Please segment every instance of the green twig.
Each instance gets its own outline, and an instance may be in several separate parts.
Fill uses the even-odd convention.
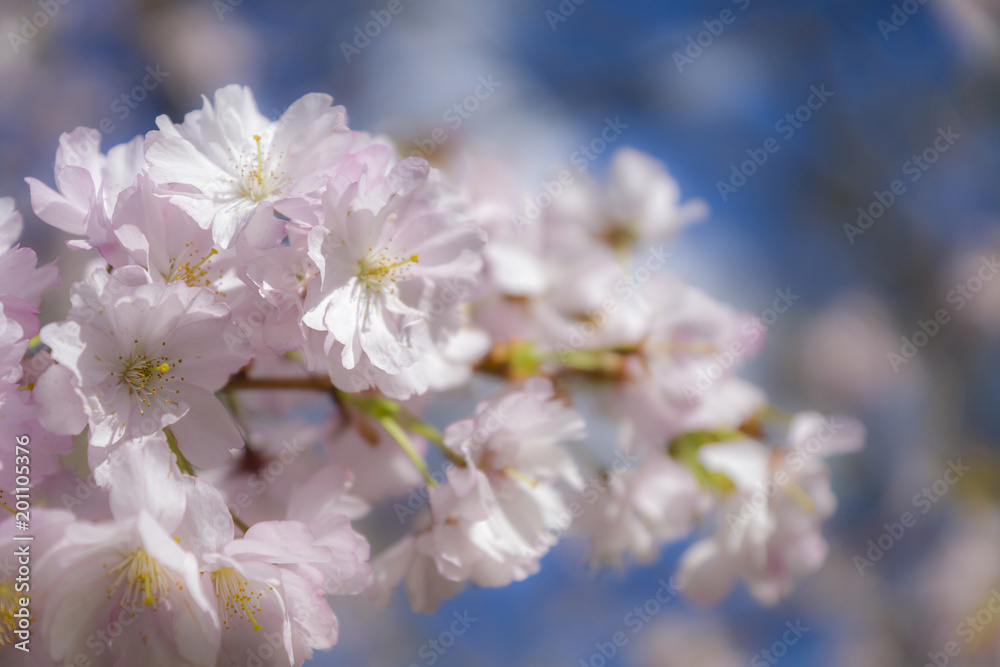
[[[196,476],[193,466],[180,451],[176,438],[169,427],[164,429],[170,449],[176,457],[178,466],[182,473],[192,476]]]
[[[404,451],[418,470],[420,471],[428,487],[432,487],[436,486],[436,482],[431,475],[423,458],[420,453],[416,450],[403,429],[395,419],[391,416],[386,415],[379,418],[379,422],[382,426],[396,441]]]
[[[402,415],[403,419],[402,425],[412,432],[423,437],[431,442],[441,450],[448,459],[457,465],[464,467],[467,465],[466,460],[459,454],[445,444],[443,437],[440,431],[431,425],[421,420],[407,411],[403,410]]]
[[[391,421],[395,430],[405,438],[404,428],[431,441],[454,463],[464,467],[466,463],[464,458],[446,445],[440,432],[401,406],[398,402],[381,395],[365,395],[345,392],[335,388],[327,377],[317,376],[278,378],[251,378],[242,372],[233,376],[221,392],[227,392],[249,390],[305,390],[329,392],[338,404],[344,406],[351,406],[379,421],[386,429],[406,450],[408,445],[410,450],[419,457],[422,472],[427,469],[422,459],[406,438],[407,445],[403,444],[398,436],[386,424],[387,419]]]
[[[231,515],[235,525],[240,528],[245,535],[248,531],[250,527],[242,520],[231,510],[230,511]]]

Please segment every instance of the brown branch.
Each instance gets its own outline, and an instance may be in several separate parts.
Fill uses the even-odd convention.
[[[249,390],[293,390],[316,391],[327,393],[334,391],[333,383],[325,376],[287,377],[252,378],[241,372],[231,377],[229,381],[220,391],[225,392]]]

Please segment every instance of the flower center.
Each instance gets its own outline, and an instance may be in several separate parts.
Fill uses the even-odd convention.
[[[166,382],[178,378],[170,371],[182,363],[180,359],[173,361],[164,356],[151,358],[142,353],[134,353],[127,358],[119,355],[120,370],[111,372],[111,376],[117,376],[119,384],[126,387],[130,395],[135,395],[146,407],[151,407],[153,398],[159,390],[162,396]],[[163,397],[167,403],[174,403],[169,397]]]
[[[243,159],[237,170],[239,181],[237,188],[239,196],[258,202],[265,200],[282,188],[284,177],[284,171],[270,167],[271,159],[270,152],[265,152],[261,145],[262,138],[259,134],[253,136],[256,146],[255,155],[249,156],[249,160]],[[281,155],[274,162],[280,165]]]
[[[140,549],[129,556],[111,572],[118,575],[111,587],[107,589],[109,600],[116,590],[123,589],[123,595],[119,603],[120,608],[132,610],[133,616],[139,607],[152,607],[155,612],[163,602],[167,600],[171,585],[176,586],[179,591],[184,588],[180,582],[171,580],[171,571],[160,566],[158,562],[147,554],[144,550]]]
[[[403,255],[392,255],[386,250],[374,256],[370,255],[359,265],[358,279],[369,287],[380,293],[383,287],[390,287],[398,281],[405,280],[410,277],[411,265],[419,262],[418,254],[413,254],[407,257]]]
[[[15,588],[12,581],[4,581],[0,583],[0,647],[6,646],[12,644],[14,640],[14,632],[16,628],[16,619],[14,614],[21,608],[18,605],[18,599],[19,595],[15,592]]]
[[[622,222],[613,220],[612,224],[604,228],[598,235],[600,239],[612,247],[617,250],[624,251],[630,248],[638,239],[638,235],[635,230],[635,221]]]
[[[180,258],[185,260],[182,264],[178,258],[170,258],[170,271],[164,277],[167,282],[180,281],[192,287],[204,286],[209,287],[213,280],[209,275],[211,268],[211,260],[218,252],[215,248],[211,248],[208,252],[203,255],[196,250],[190,248],[193,244],[189,242],[185,247],[187,255]],[[221,269],[218,273],[221,278]]]
[[[155,394],[157,389],[163,389],[164,385],[160,383],[165,373],[170,372],[171,366],[166,357],[159,357],[150,359],[144,354],[133,354],[124,363],[123,370],[119,372],[120,383],[124,383],[129,389],[130,393],[142,395],[148,393]],[[172,375],[167,379],[173,379]]]
[[[230,628],[229,619],[238,618],[250,623],[255,631],[260,631],[262,627],[255,618],[255,614],[262,613],[260,602],[264,595],[263,587],[249,581],[232,568],[225,568],[212,573],[211,577],[215,588],[218,601],[219,615],[226,629]]]

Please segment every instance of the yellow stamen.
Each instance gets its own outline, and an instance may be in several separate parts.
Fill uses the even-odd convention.
[[[203,282],[206,286],[211,281],[207,280],[202,281],[208,274],[208,267],[202,268],[214,255],[219,254],[216,249],[212,247],[207,254],[194,264],[189,261],[173,269],[173,259],[171,265],[171,270],[172,280],[182,281],[191,286],[197,286]],[[191,258],[196,256],[192,251]]]
[[[419,259],[417,254],[413,254],[409,258],[390,264],[379,264],[371,266],[364,270],[362,277],[368,279],[380,280],[388,276],[393,270],[411,263],[418,263]]]
[[[229,618],[240,618],[250,623],[254,631],[262,630],[262,626],[256,619],[254,614],[263,612],[260,602],[265,593],[230,567],[212,573],[211,577],[216,590],[216,596],[219,600],[219,614],[225,628],[230,629]]]
[[[263,184],[262,176],[263,172],[263,163],[262,156],[261,139],[262,139],[260,135],[254,135],[254,139],[256,143],[257,147],[258,164],[258,168],[255,175],[258,182],[258,184]]]
[[[156,609],[167,599],[171,582],[170,571],[161,567],[158,562],[145,551],[140,549],[121,562],[113,571],[119,575],[107,592],[110,598],[117,589],[124,587],[124,592],[119,604],[122,609],[134,610],[140,605]],[[181,584],[176,581],[172,582],[180,590]]]
[[[794,482],[790,482],[785,489],[786,494],[800,506],[804,511],[812,513],[815,509],[815,505],[811,499],[801,486]]]
[[[20,608],[18,599],[23,594],[16,593],[13,581],[8,580],[0,582],[0,648],[14,643],[15,639],[14,633],[17,626],[17,621],[15,614]]]
[[[142,400],[149,394],[155,394],[157,389],[163,389],[165,380],[173,379],[173,375],[165,379],[164,374],[170,371],[172,367],[165,357],[150,359],[144,354],[134,354],[126,360],[120,357],[122,368],[119,372],[113,374],[119,376],[119,383],[126,385],[130,393],[139,395]]]
[[[517,470],[510,467],[505,467],[501,469],[507,476],[521,481],[533,487],[537,486],[538,482]]]

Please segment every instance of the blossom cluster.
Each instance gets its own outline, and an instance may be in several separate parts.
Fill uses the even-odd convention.
[[[656,559],[661,544],[701,533],[682,558],[678,580],[686,596],[704,603],[720,600],[740,579],[763,604],[774,604],[823,563],[827,547],[820,528],[836,507],[825,457],[861,448],[864,429],[850,418],[782,413],[736,371],[764,342],[754,320],[667,273],[670,238],[706,215],[703,203],[682,200],[678,186],[660,162],[627,147],[612,158],[606,183],[578,179],[531,218],[519,212],[526,195],[512,166],[472,151],[438,165],[404,155],[390,138],[350,129],[345,111],[324,94],[306,94],[275,121],[261,114],[249,89],[230,85],[178,123],[163,115],[152,132],[102,153],[98,131],[81,127],[60,137],[53,187],[29,178],[32,209],[42,221],[69,234],[63,273],[16,244],[23,224],[10,199],[0,200],[0,498],[13,514],[0,524],[0,652],[5,665],[186,665],[297,665],[338,642],[338,624],[329,597],[362,594],[382,604],[403,583],[414,611],[430,611],[468,585],[499,588],[537,573],[541,559],[563,538],[583,538],[595,567]],[[15,444],[30,441],[33,550],[29,652],[25,652],[14,553]],[[401,522],[390,546],[373,555],[358,522],[379,505],[391,505]],[[61,280],[71,288],[66,317],[39,325],[40,298]],[[456,395],[489,391],[473,414],[438,430],[424,414],[455,414]],[[736,344],[745,352],[724,368],[717,358]]]

